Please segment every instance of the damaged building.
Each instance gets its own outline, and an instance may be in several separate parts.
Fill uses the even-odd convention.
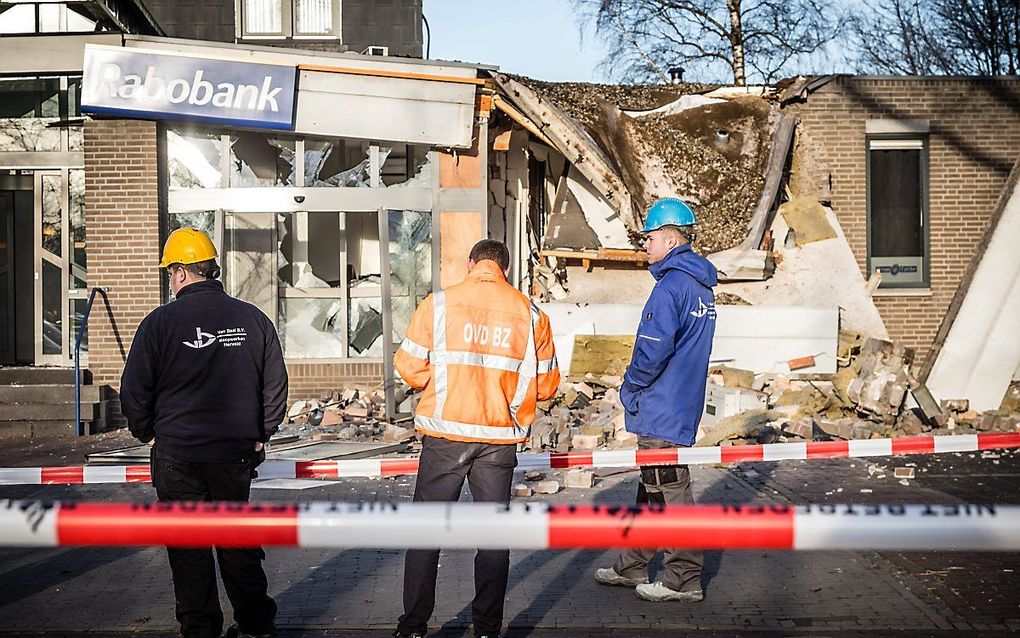
[[[695,247],[720,270],[718,326],[706,423],[738,411],[770,410],[798,377],[824,385],[814,410],[834,423],[859,410],[886,428],[911,404],[907,389],[929,382],[920,402],[928,405],[989,389],[972,407],[993,411],[1018,374],[1016,347],[992,347],[981,335],[1006,335],[1009,322],[996,309],[994,273],[1013,272],[1008,303],[1016,304],[1016,259],[1002,243],[1015,223],[1016,148],[1020,148],[1020,82],[1013,79],[820,77],[792,79],[773,87],[727,87],[686,84],[630,86],[544,83],[481,65],[421,59],[420,3],[409,2],[392,50],[411,57],[357,54],[342,45],[357,11],[330,18],[321,43],[301,38],[289,13],[272,33],[254,33],[241,13],[215,13],[207,40],[184,40],[187,27],[174,3],[152,2],[134,17],[141,26],[121,26],[103,34],[47,36],[49,57],[41,56],[38,36],[3,36],[18,45],[3,72],[76,72],[57,82],[53,113],[33,107],[31,120],[51,115],[61,145],[54,153],[0,153],[6,190],[33,187],[0,200],[23,206],[43,234],[32,239],[39,276],[34,285],[35,351],[9,356],[3,363],[71,368],[76,327],[90,288],[102,287],[89,322],[86,364],[92,429],[119,423],[116,385],[135,330],[145,313],[168,300],[167,285],[154,263],[168,232],[185,225],[203,228],[215,239],[228,292],[262,308],[279,329],[295,403],[330,395],[353,407],[352,387],[362,388],[355,416],[394,419],[412,408],[390,363],[412,311],[427,294],[464,278],[469,248],[483,236],[505,241],[512,251],[511,283],[537,300],[551,317],[562,367],[589,386],[546,409],[576,408],[614,424],[612,387],[625,365],[642,304],[653,284],[637,240],[647,206],[658,197],[679,196],[693,203],[700,221]],[[178,87],[159,96],[146,69],[159,69],[164,87]],[[30,334],[11,314],[10,344]],[[873,388],[868,375],[893,368],[887,385]],[[888,410],[871,399],[891,393],[899,395]],[[800,415],[788,409],[781,413],[792,428]],[[61,292],[59,282],[77,276],[70,293]],[[51,425],[66,432],[66,409]],[[367,42],[366,53],[390,52]],[[831,427],[847,435],[854,423]],[[243,107],[223,114],[214,105]]]

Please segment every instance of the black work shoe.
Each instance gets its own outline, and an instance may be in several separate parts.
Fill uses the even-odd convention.
[[[403,633],[398,629],[392,634],[392,638],[425,638],[425,633],[415,632],[409,634]]]
[[[277,638],[277,633],[274,631],[267,633],[254,634],[241,632],[237,624],[236,623],[229,626],[223,638]]]

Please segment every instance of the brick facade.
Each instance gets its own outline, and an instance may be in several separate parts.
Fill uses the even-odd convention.
[[[812,191],[832,204],[863,273],[867,267],[866,121],[875,119],[929,121],[930,296],[914,296],[882,292],[874,299],[893,340],[917,349],[918,363],[923,361],[962,276],[973,255],[1020,148],[1020,78],[889,78],[841,77],[816,90],[797,110],[801,121],[798,153],[805,153],[795,162],[807,172],[792,181],[799,195]]]
[[[95,384],[113,386],[113,399],[108,407],[108,419],[113,426],[120,422],[119,403],[116,399],[120,375],[136,329],[142,318],[161,302],[159,271],[156,266],[160,249],[157,156],[157,123],[149,121],[125,120],[86,120],[84,145],[86,186],[85,199],[89,278],[90,285],[108,288],[108,308],[98,298],[89,319],[89,366]]]
[[[289,396],[291,402],[302,399],[317,399],[321,394],[349,387],[356,387],[371,389],[383,383],[383,363],[298,363],[288,362],[289,386]]]

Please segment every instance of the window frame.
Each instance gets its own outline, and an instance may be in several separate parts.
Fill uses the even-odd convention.
[[[294,40],[335,41],[342,44],[342,0],[330,0],[332,13],[333,27],[329,33],[300,33],[297,29],[297,4],[301,0],[281,0],[281,31],[276,33],[248,33],[246,27],[247,0],[235,0],[235,36],[237,40]]]
[[[905,292],[931,289],[931,237],[930,214],[930,141],[928,133],[898,133],[896,134],[866,134],[865,139],[866,216],[867,274],[869,278],[875,269],[872,264],[873,254],[873,225],[872,158],[872,142],[920,142],[920,183],[921,231],[923,236],[922,273],[922,281],[914,283],[908,282],[891,282],[884,279],[879,285],[878,291],[900,291]],[[895,149],[874,149],[878,150],[897,150]]]

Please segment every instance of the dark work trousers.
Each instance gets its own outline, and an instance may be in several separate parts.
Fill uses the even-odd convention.
[[[452,502],[458,500],[466,477],[473,501],[509,504],[513,472],[516,465],[516,445],[458,442],[426,436],[423,442],[413,500],[417,502]],[[509,567],[509,550],[477,550],[474,563],[475,595],[472,605],[472,618],[475,634],[496,634],[501,630]],[[416,632],[425,633],[434,609],[439,550],[407,550],[405,562],[403,598],[405,612],[398,620],[398,630],[406,635]]]
[[[152,482],[160,501],[248,501],[251,481],[257,461],[253,454],[252,461],[241,463],[196,463],[152,457]],[[176,597],[176,616],[181,625],[181,634],[188,638],[220,638],[224,619],[219,603],[213,554],[210,548],[193,549],[167,548]],[[261,548],[217,548],[215,550],[227,596],[234,610],[234,618],[241,632],[255,634],[273,632],[277,608],[274,600],[267,595],[267,578],[262,566],[265,554]]]
[[[637,493],[637,505],[689,505],[694,503],[690,485],[690,474],[687,465],[643,467]],[[663,549],[663,571],[658,579],[667,587],[676,591],[701,591],[700,576],[703,560],[702,552],[698,550],[682,549]],[[648,578],[647,566],[657,551],[652,549],[628,549],[621,552],[613,568],[621,576],[629,578]],[[656,449],[676,446],[672,443],[655,438],[641,436],[639,440],[639,449]]]

